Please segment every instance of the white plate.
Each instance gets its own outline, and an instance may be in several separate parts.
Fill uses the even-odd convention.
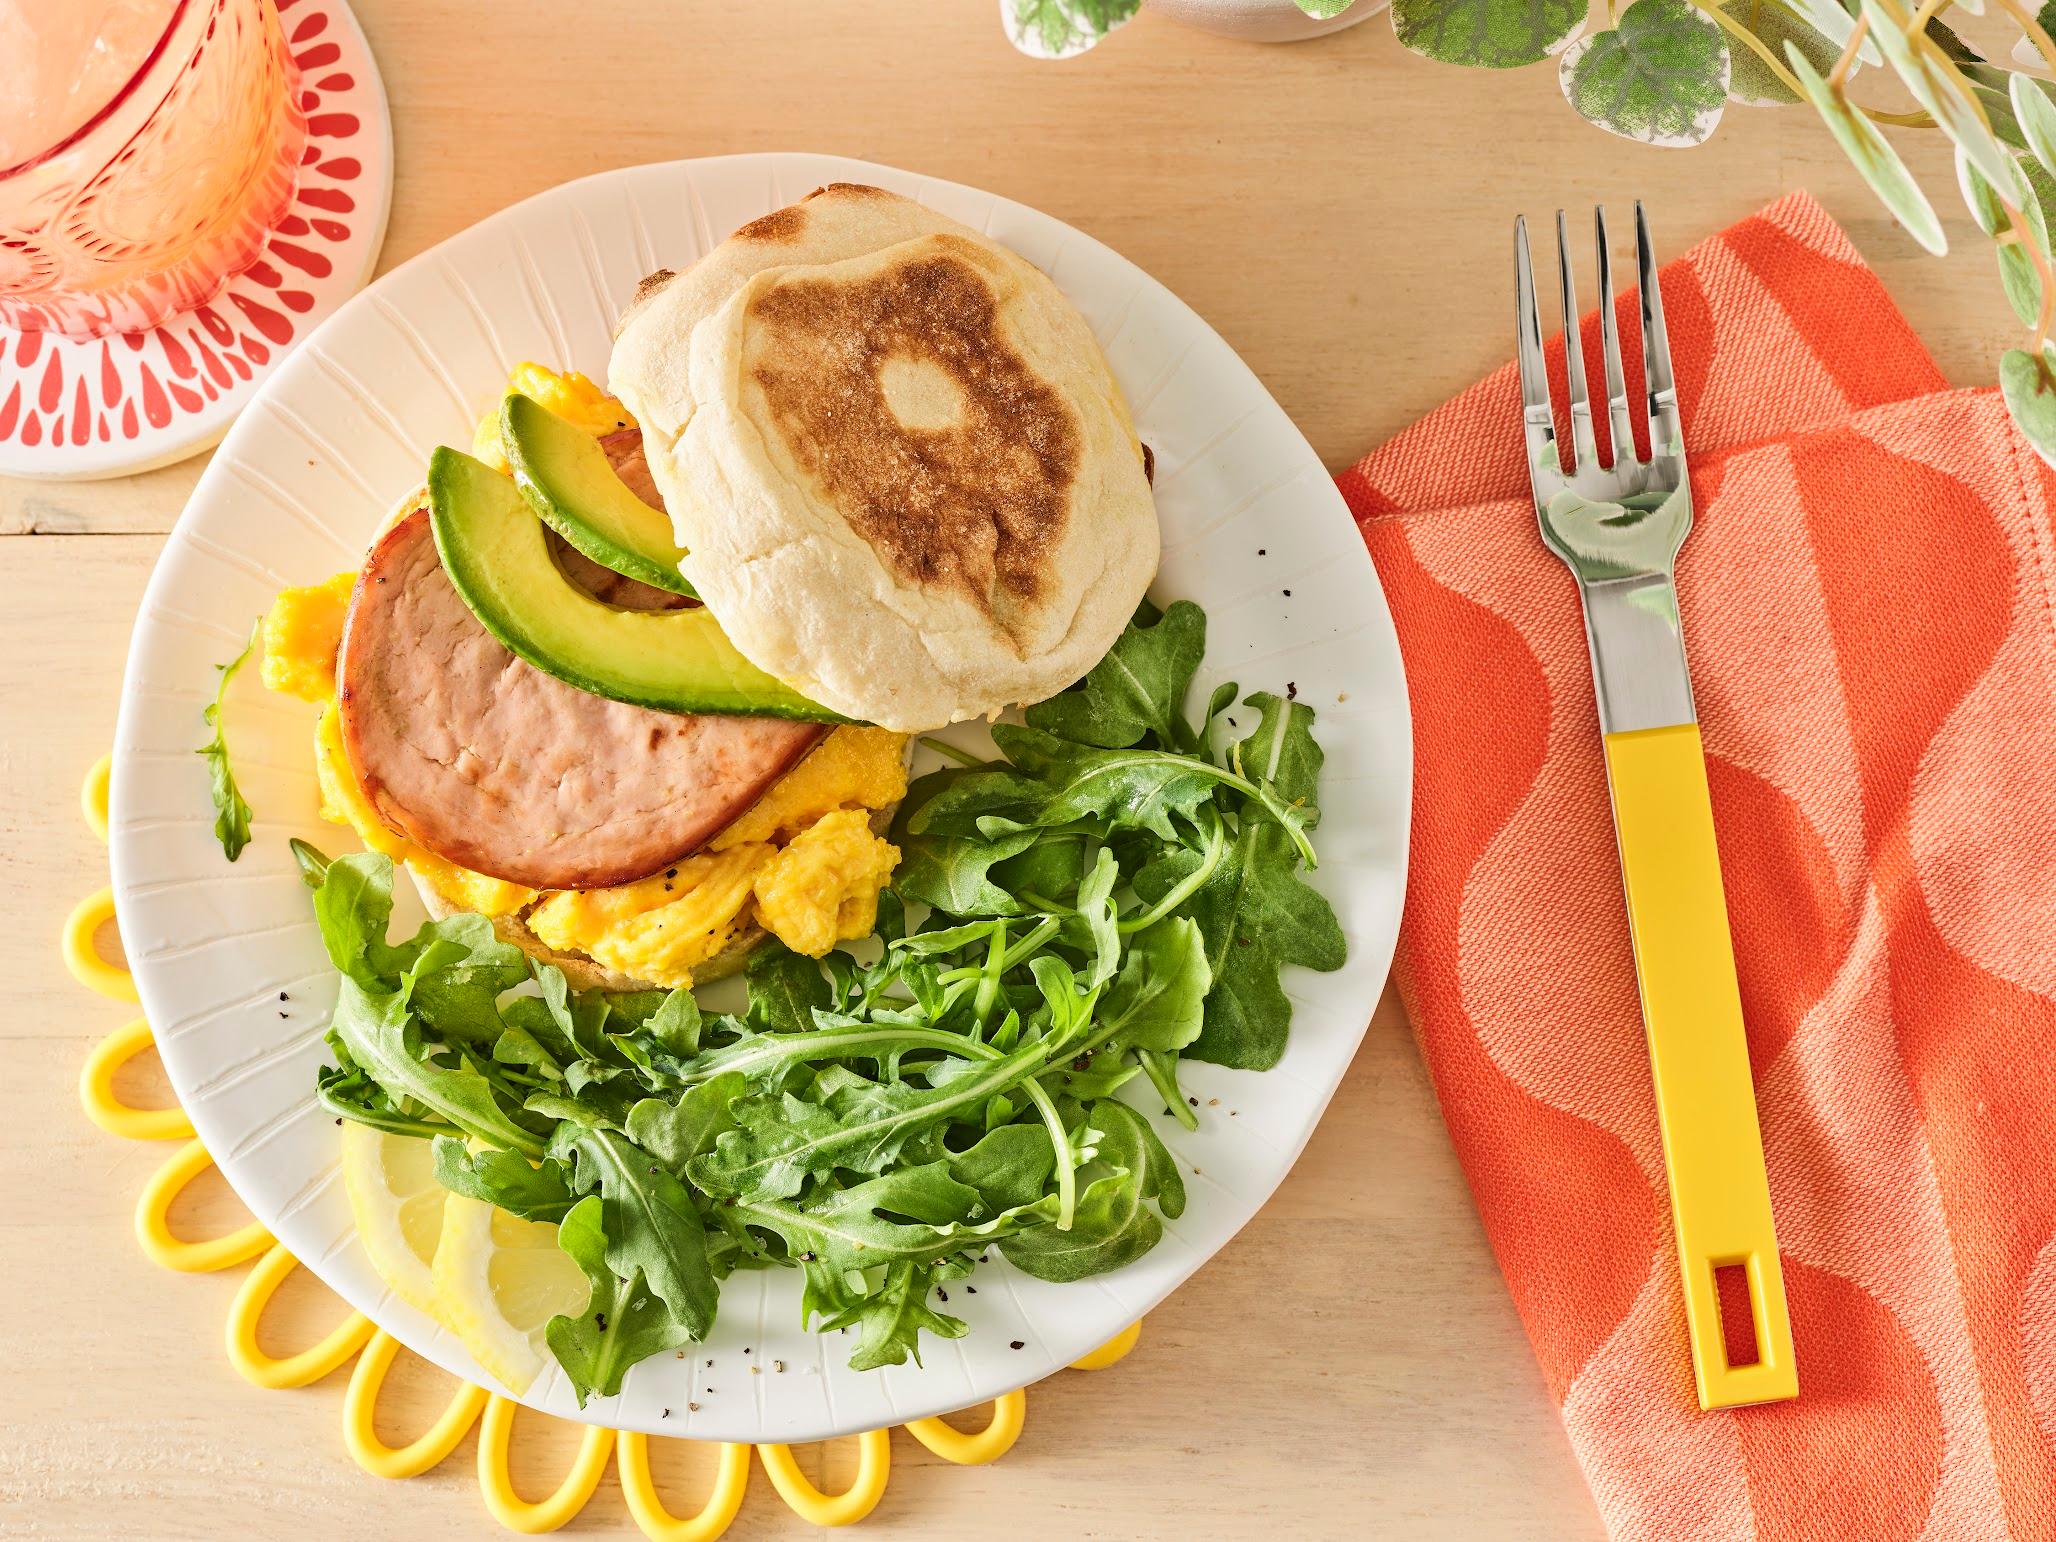
[[[687,266],[733,228],[832,179],[883,184],[987,231],[1048,271],[1096,329],[1156,458],[1156,497],[1166,541],[1156,595],[1198,600],[1211,624],[1201,695],[1221,678],[1297,693],[1316,708],[1327,759],[1317,885],[1333,900],[1351,949],[1342,971],[1287,975],[1296,1014],[1284,1062],[1262,1075],[1192,1064],[1185,1075],[1205,1118],[1196,1134],[1159,1122],[1186,1170],[1190,1205],[1153,1254],[1120,1272],[1068,1286],[1034,1281],[996,1261],[947,1304],[972,1327],[965,1339],[924,1343],[925,1365],[852,1373],[847,1339],[801,1328],[796,1273],[739,1274],[725,1284],[716,1334],[700,1351],[637,1366],[620,1396],[578,1408],[553,1364],[523,1400],[552,1413],[662,1434],[741,1441],[817,1439],[969,1406],[1058,1370],[1150,1309],[1246,1224],[1288,1171],[1353,1057],[1389,966],[1403,893],[1410,792],[1410,719],[1397,643],[1371,561],[1332,481],[1299,432],[1225,342],[1170,292],[1101,244],[1043,214],[975,190],[856,160],[770,153],[624,169],[565,185],[506,210],[391,272],[347,304],[297,350],[228,434],[167,543],[137,621],[124,684],[112,781],[112,868],[122,935],[173,1086],[235,1191],[301,1261],[409,1346],[463,1377],[488,1380],[451,1334],[386,1292],[359,1246],[338,1176],[336,1130],[312,1099],[334,987],[285,837],[336,849],[343,835],[318,820],[308,737],[312,711],[239,680],[229,709],[235,768],[256,814],[254,842],[231,868],[213,839],[200,744],[216,663],[233,655],[276,590],[354,566],[394,501],[418,483],[431,445],[468,444],[474,421],[526,357],[603,377],[614,315],[646,271]]]

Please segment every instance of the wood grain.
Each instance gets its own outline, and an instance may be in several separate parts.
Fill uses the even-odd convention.
[[[1944,215],[1963,252],[1934,261],[1891,227],[1806,113],[1733,108],[1714,143],[1685,155],[1615,141],[1573,117],[1547,68],[1498,74],[1444,69],[1402,52],[1381,19],[1322,42],[1277,49],[1227,43],[1146,16],[1083,60],[1038,66],[1005,44],[990,2],[621,0],[572,12],[535,1],[485,8],[463,0],[356,0],[392,95],[399,162],[387,268],[511,201],[585,173],[640,161],[778,147],[847,152],[981,185],[1075,222],[1142,264],[1206,315],[1269,384],[1330,466],[1340,467],[1507,356],[1508,234],[1514,213],[1646,196],[1669,254],[1788,190],[1808,186],[1846,226],[1954,380],[1984,383],[2012,328],[1988,255],[1963,216]],[[1478,1226],[1401,1014],[1391,998],[1294,1175],[1246,1233],[1156,1313],[1130,1360],[1102,1374],[1065,1373],[1031,1393],[1027,1434],[1000,1464],[954,1470],[898,1436],[895,1479],[871,1529],[908,1538],[977,1536],[1591,1538],[1600,1528]],[[79,1114],[73,1088],[85,1049],[130,1014],[72,985],[54,943],[70,901],[104,880],[104,855],[74,814],[78,776],[109,741],[128,622],[201,460],[122,482],[0,485],[0,704],[0,936],[13,999],[3,1015],[10,1130],[0,1149],[0,1290],[10,1305],[0,1406],[0,1534],[72,1537],[496,1535],[470,1479],[473,1442],[431,1477],[387,1485],[357,1472],[338,1440],[341,1376],[301,1393],[260,1393],[237,1380],[219,1349],[232,1278],[167,1276],[142,1260],[129,1236],[132,1198],[165,1149],[106,1138]],[[431,1374],[397,1376],[386,1436],[422,1428],[442,1393]],[[317,1288],[294,1286],[275,1311],[280,1343],[306,1342],[334,1308]],[[798,1529],[759,1474],[733,1537],[787,1536]],[[543,1487],[569,1442],[530,1420],[520,1441],[531,1489]],[[634,1536],[611,1477],[574,1532]],[[1911,135],[1910,160],[1943,200],[1952,179],[1940,147]],[[214,1192],[176,1216],[197,1230],[232,1222],[234,1199]],[[674,1450],[661,1458],[684,1510],[706,1461]]]

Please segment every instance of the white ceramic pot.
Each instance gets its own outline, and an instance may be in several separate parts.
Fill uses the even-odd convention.
[[[1389,0],[1358,0],[1340,15],[1326,19],[1311,18],[1291,0],[1147,0],[1151,8],[1179,22],[1217,34],[1255,42],[1295,42],[1319,37],[1364,21],[1384,10]]]

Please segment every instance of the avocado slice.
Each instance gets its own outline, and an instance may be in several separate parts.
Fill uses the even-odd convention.
[[[685,550],[673,543],[671,522],[665,512],[642,501],[615,473],[600,442],[529,397],[513,391],[502,402],[502,440],[516,482],[536,514],[578,551],[605,568],[653,587],[697,599],[696,591],[678,569]]]
[[[702,607],[661,611],[632,611],[605,605],[571,583],[551,555],[542,525],[511,480],[466,454],[441,446],[431,456],[427,480],[433,534],[443,566],[460,597],[495,638],[536,668],[590,693],[658,710],[686,713],[757,715],[826,722],[848,721],[810,701],[749,662],[726,637],[711,612]]]

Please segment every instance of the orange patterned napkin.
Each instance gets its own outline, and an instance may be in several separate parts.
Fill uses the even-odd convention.
[[[1541,545],[1523,471],[1515,375],[1510,364],[1340,477],[1383,579],[1402,642],[1415,716],[1417,782],[1409,892],[1396,975],[1486,1227],[1606,1524],[1615,1540],[1909,1542],[2056,1536],[2056,571],[2056,479],[2012,431],[1996,391],[1952,392],[1838,227],[1800,194],[1710,240],[1662,273],[1698,515],[1678,572],[1802,1387],[1797,1402],[1702,1415],[1694,1401],[1667,1199],[1583,633],[1571,575]],[[1583,319],[1587,360],[1598,360],[1596,313]]]

